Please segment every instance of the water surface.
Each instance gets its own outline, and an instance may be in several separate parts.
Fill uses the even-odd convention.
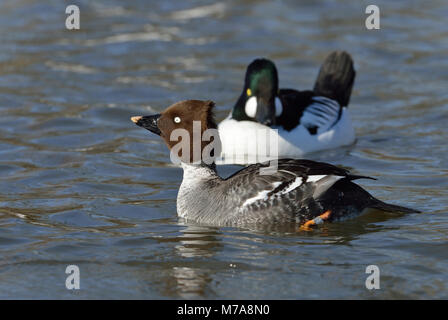
[[[64,1],[9,0],[0,5],[0,298],[110,298],[117,299],[216,298],[259,299],[346,298],[448,298],[448,163],[447,148],[448,94],[447,90],[448,3],[444,1],[390,3],[386,1],[375,1],[381,10],[381,30],[367,31],[364,25],[366,2],[327,1],[230,1],[213,3],[204,1],[77,1],[81,10],[81,31],[66,31]],[[159,112],[172,103],[185,99],[214,99],[219,121],[225,117],[240,93],[246,65],[258,56],[267,56],[277,63],[281,86],[305,89],[311,88],[324,57],[335,48],[352,53],[357,73],[350,109],[358,139],[355,146],[309,156],[349,168],[354,172],[379,178],[359,182],[379,199],[423,210],[421,214],[396,215],[376,212],[345,223],[330,224],[313,232],[260,231],[199,226],[177,220],[175,202],[182,170],[170,164],[167,150],[159,138],[130,123],[129,116]],[[70,291],[65,288],[65,268],[72,263],[80,267],[82,290]],[[373,263],[381,269],[381,290],[370,291],[365,288],[365,268]],[[222,174],[230,174],[236,167],[220,167]]]

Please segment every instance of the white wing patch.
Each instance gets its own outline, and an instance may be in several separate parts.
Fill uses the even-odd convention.
[[[344,176],[328,175],[309,175],[304,183],[314,183],[321,182],[317,187],[313,195],[314,197],[318,197],[327,190],[337,181],[345,177]],[[260,200],[266,201],[270,199],[268,199],[268,194],[270,193],[283,183],[281,182],[274,182],[269,185],[273,188],[263,190],[258,192],[257,195],[246,200],[243,204],[244,207]],[[303,177],[296,177],[292,183],[288,185],[285,189],[278,190],[276,193],[271,195],[272,198],[288,193],[296,189],[301,186],[304,182]],[[286,171],[285,169],[280,171]]]
[[[318,127],[317,134],[328,130],[335,124],[339,117],[340,106],[339,106],[338,102],[331,99],[324,97],[321,96],[317,97],[313,97],[312,100],[313,101],[304,111],[299,123],[307,128]]]
[[[272,188],[273,189],[267,190],[263,190],[261,191],[255,196],[246,200],[243,204],[243,206],[246,206],[251,204],[259,200],[262,200],[267,201],[268,199],[268,194],[270,193],[283,183],[281,182],[275,182],[271,184]],[[272,197],[276,197],[276,196],[288,193],[299,187],[303,184],[303,179],[300,177],[296,177],[296,179],[285,189],[278,190],[275,194],[272,195]]]
[[[243,206],[246,206],[251,204],[259,200],[267,200],[267,195],[271,192],[281,184],[281,182],[275,182],[271,184],[272,188],[273,189],[267,190],[263,190],[259,192],[256,196],[248,199],[243,203]]]
[[[325,177],[327,177],[327,175],[312,175],[308,176],[306,183],[307,182],[316,182],[324,178]]]
[[[288,193],[293,190],[301,186],[303,182],[303,179],[301,177],[297,177],[294,181],[294,182],[289,185],[287,189],[283,190],[281,190],[280,194],[284,194]]]

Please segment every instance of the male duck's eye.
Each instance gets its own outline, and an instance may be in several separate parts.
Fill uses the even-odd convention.
[[[181,121],[180,117],[174,117],[174,122],[176,123],[180,123]]]

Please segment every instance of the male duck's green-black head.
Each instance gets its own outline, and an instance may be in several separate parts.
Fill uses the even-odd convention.
[[[247,68],[245,79],[245,84],[242,93],[233,109],[232,118],[239,121],[245,120],[258,122],[265,125],[270,126],[275,124],[276,114],[276,105],[275,101],[278,91],[278,77],[277,70],[273,62],[267,59],[255,59]]]

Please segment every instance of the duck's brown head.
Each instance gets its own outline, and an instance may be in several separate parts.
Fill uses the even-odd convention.
[[[192,100],[185,100],[173,104],[160,114],[145,116],[135,116],[130,119],[138,125],[158,135],[160,135],[170,150],[170,155],[173,162],[181,161],[187,163],[198,163],[203,162],[207,164],[213,163],[215,157],[219,155],[221,150],[221,146],[216,124],[213,115],[214,102],[210,101]]]

